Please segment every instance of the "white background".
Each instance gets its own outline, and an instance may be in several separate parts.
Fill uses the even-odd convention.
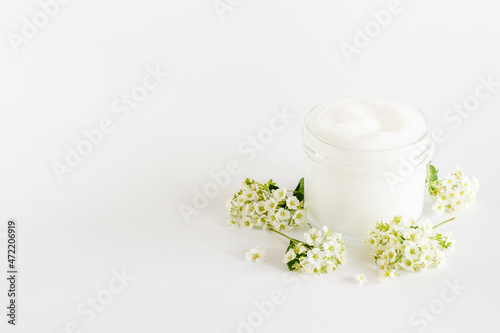
[[[498,274],[498,173],[500,86],[459,124],[444,120],[445,112],[473,94],[483,76],[500,82],[500,26],[498,1],[469,1],[401,0],[399,12],[349,63],[339,47],[342,42],[352,44],[357,30],[373,20],[370,12],[385,9],[389,1],[262,1],[230,1],[232,10],[219,15],[212,0],[160,1],[130,1],[74,0],[60,7],[58,13],[15,51],[8,33],[20,34],[25,21],[41,10],[37,0],[3,1],[0,7],[0,217],[2,234],[10,217],[18,221],[18,326],[6,324],[7,286],[3,272],[0,287],[0,332],[63,332],[75,322],[80,332],[238,332],[239,318],[257,327],[239,328],[241,332],[457,332],[494,332],[498,324],[499,299]],[[443,268],[400,277],[385,284],[377,283],[375,265],[369,261],[367,251],[359,244],[347,242],[350,263],[328,276],[298,280],[299,275],[288,275],[281,259],[287,243],[276,235],[257,230],[231,229],[225,226],[225,201],[247,175],[263,181],[272,178],[290,189],[303,174],[304,163],[298,150],[301,123],[306,112],[322,101],[349,95],[374,95],[405,101],[424,111],[433,128],[442,128],[447,139],[436,147],[434,162],[446,174],[459,164],[468,176],[476,175],[482,185],[476,206],[454,215],[458,219],[442,231],[453,230],[458,244]],[[53,169],[53,162],[64,163],[68,146],[74,148],[85,138],[81,131],[95,129],[103,118],[111,119],[115,128],[81,163],[59,181]],[[222,171],[231,159],[237,161],[242,169],[188,224],[179,211],[180,204],[192,205],[195,189],[202,190],[211,180],[209,173]],[[170,74],[125,120],[112,110],[112,103],[142,83],[148,66]],[[252,158],[237,148],[270,124],[274,109],[285,109],[296,117]],[[123,271],[135,278],[92,318],[77,314],[77,309],[95,295],[105,295],[114,271]],[[255,303],[269,300],[273,289],[283,293],[282,304],[275,305],[271,316],[259,315]],[[267,250],[268,260],[261,265],[245,262],[244,253],[256,245]],[[440,311],[423,325],[409,322],[421,308],[432,306]],[[447,304],[439,300],[443,292],[450,297],[446,281],[466,287]],[[6,272],[6,239],[1,242],[0,268]],[[364,272],[369,280],[364,286],[355,285],[353,275]]]

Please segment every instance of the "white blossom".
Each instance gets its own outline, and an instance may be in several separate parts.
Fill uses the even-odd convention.
[[[284,257],[283,259],[283,263],[287,263],[295,259],[296,255],[295,251],[292,249],[291,249],[286,252]]]
[[[361,273],[356,275],[355,274],[355,279],[357,283],[361,285],[365,283],[366,281],[366,279],[365,274]]]
[[[247,261],[252,261],[258,263],[262,263],[266,258],[266,253],[263,249],[262,251],[259,246],[256,246],[248,251],[245,256]]]
[[[298,207],[300,203],[298,199],[294,196],[292,196],[288,198],[287,197],[286,204],[289,209],[298,209]]]

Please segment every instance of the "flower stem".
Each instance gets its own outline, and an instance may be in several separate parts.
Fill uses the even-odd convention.
[[[453,217],[449,219],[440,223],[433,227],[433,229],[434,229],[442,225],[455,219],[455,217]]]
[[[272,228],[269,228],[269,230],[274,232],[282,236],[287,238],[292,241],[300,243],[301,242],[284,234]]]

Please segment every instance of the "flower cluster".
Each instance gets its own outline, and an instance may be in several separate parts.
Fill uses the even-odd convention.
[[[324,226],[324,237],[319,230],[312,228],[304,235],[305,243],[294,239],[290,239],[290,244],[284,256],[283,262],[286,263],[290,271],[297,271],[311,275],[319,275],[332,272],[347,262],[344,242],[340,233],[335,233]]]
[[[293,191],[297,195],[287,196],[286,188],[278,188],[275,183],[271,180],[263,184],[247,178],[239,189],[227,203],[228,214],[230,218],[227,222],[229,226],[239,226],[245,229],[251,229],[254,227],[260,227],[264,229],[268,229],[272,228],[276,230],[287,231],[304,226],[306,219],[303,200],[299,200],[296,196],[303,196],[303,192]]]
[[[450,248],[455,244],[451,237],[451,232],[445,235],[440,234],[432,235],[434,228],[428,219],[423,226],[419,227],[414,220],[403,221],[401,216],[395,216],[393,220],[387,223],[379,220],[375,226],[370,228],[367,236],[364,240],[364,244],[371,247],[371,259],[378,265],[379,271],[379,280],[382,282],[397,275],[396,270],[401,269],[411,272],[419,271],[434,266],[438,266],[443,263],[446,258],[443,250]]]
[[[437,171],[433,165],[429,164],[427,170],[427,186],[429,193],[435,202],[432,208],[436,213],[439,216],[446,212],[450,213],[457,209],[471,206],[475,200],[479,186],[477,179],[473,176],[472,182],[457,166],[457,171],[446,176],[443,180],[439,180],[437,176]]]

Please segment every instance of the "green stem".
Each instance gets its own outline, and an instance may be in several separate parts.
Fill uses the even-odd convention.
[[[434,229],[442,225],[455,219],[455,217],[453,217],[449,219],[440,223],[433,227],[433,229]]]
[[[269,229],[269,230],[274,232],[282,236],[287,238],[292,241],[296,242],[301,243],[301,242],[284,234],[272,228]]]
[[[326,235],[318,246],[319,247],[323,244],[326,239]]]

